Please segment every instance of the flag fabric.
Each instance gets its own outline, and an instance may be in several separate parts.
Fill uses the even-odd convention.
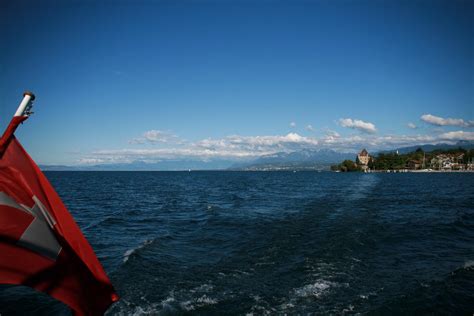
[[[14,117],[0,141],[0,283],[24,285],[46,293],[69,306],[76,315],[102,315],[112,303],[118,300],[118,296],[95,254],[72,217],[50,183],[13,134],[18,125],[27,118],[26,116]]]

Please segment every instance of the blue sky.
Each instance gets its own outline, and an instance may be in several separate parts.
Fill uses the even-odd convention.
[[[36,92],[35,114],[16,132],[23,144],[37,162],[44,164],[77,164],[160,160],[190,157],[198,159],[223,158],[248,158],[280,151],[327,148],[350,152],[364,146],[372,150],[405,145],[474,139],[474,1],[138,1],[102,2],[84,1],[42,2],[2,1],[0,7],[0,123],[5,126],[14,112],[24,89]]]

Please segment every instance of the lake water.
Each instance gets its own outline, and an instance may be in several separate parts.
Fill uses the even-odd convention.
[[[442,314],[471,315],[474,311],[474,174],[449,173],[437,174],[378,174],[309,172],[46,172],[48,176],[98,255],[122,299],[108,310],[108,315],[137,315],[308,314]],[[68,308],[46,296],[22,287],[0,286],[0,315],[69,315]]]

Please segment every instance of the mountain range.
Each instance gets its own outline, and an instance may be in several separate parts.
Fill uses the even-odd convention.
[[[356,153],[342,153],[329,149],[311,150],[305,149],[300,151],[290,152],[281,152],[260,157],[253,161],[242,164],[233,165],[230,169],[233,170],[313,170],[328,170],[330,165],[348,159],[354,159]]]
[[[428,152],[436,150],[445,150],[456,149],[460,147],[464,148],[465,149],[474,149],[474,141],[468,141],[462,140],[452,144],[441,143],[439,144],[428,144],[412,146],[399,148],[392,150],[388,150],[380,151],[380,153],[385,153],[397,151],[401,154],[404,154],[415,151],[420,147],[423,151]]]

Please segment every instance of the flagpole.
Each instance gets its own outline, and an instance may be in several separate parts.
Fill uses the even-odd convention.
[[[21,116],[28,116],[33,113],[31,111],[33,101],[35,100],[35,96],[32,92],[28,91],[25,91],[23,95],[24,96],[14,116],[16,117]]]
[[[20,104],[18,108],[6,129],[0,139],[0,159],[3,155],[10,142],[13,138],[16,130],[19,124],[26,120],[32,113],[31,108],[32,110],[32,103],[36,96],[31,92],[27,91],[23,95],[23,99]]]

